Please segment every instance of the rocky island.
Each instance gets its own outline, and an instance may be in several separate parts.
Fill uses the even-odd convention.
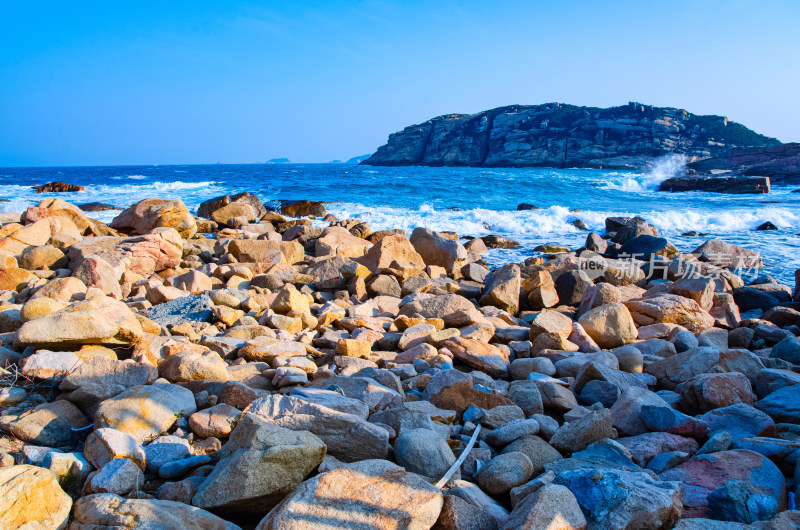
[[[610,108],[586,107],[557,103],[538,105],[518,105],[502,107],[474,114],[452,114],[440,116],[390,135],[388,142],[361,164],[381,166],[423,165],[432,166],[519,167],[554,167],[640,169],[648,167],[654,158],[674,153],[685,155],[690,162],[718,156],[734,148],[749,147],[780,149],[780,141],[757,133],[722,116],[696,115],[682,109],[657,107],[636,103]]]
[[[583,248],[555,248],[490,271],[482,258],[503,240],[427,229],[373,231],[366,221],[333,218],[319,202],[297,201],[271,212],[251,193],[208,200],[194,216],[179,199],[146,199],[128,207],[107,226],[70,203],[55,198],[2,218],[0,249],[0,527],[50,529],[146,528],[175,530],[298,529],[326,528],[479,529],[616,529],[797,528],[800,512],[793,510],[800,443],[800,288],[781,284],[760,271],[764,264],[756,252],[714,239],[683,253],[643,218],[607,218],[604,233],[588,233]]]

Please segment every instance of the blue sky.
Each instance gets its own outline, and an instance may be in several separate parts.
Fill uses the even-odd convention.
[[[322,162],[373,152],[394,131],[443,113],[470,113],[508,104],[532,104],[552,101],[595,106],[619,105],[632,101],[685,108],[694,113],[723,115],[782,141],[800,141],[800,4],[797,0],[607,1],[435,1],[287,2],[209,1],[67,2],[61,1],[3,2],[0,24],[0,166],[259,162],[283,156],[295,161]]]

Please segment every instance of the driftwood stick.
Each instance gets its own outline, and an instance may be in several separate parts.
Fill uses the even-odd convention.
[[[476,428],[465,449],[464,449],[459,457],[440,480],[434,486],[441,490],[451,477],[464,461],[475,444],[477,440],[477,437],[481,429],[481,425],[477,424]]]

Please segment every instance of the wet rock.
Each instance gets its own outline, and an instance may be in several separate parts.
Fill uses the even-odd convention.
[[[307,200],[302,200],[298,201],[281,201],[281,214],[286,216],[295,218],[312,216],[321,218],[326,216],[326,210],[322,202],[318,202]]]
[[[79,185],[63,183],[64,182],[50,182],[45,184],[31,187],[38,193],[55,193],[74,192],[85,191],[84,187]]]

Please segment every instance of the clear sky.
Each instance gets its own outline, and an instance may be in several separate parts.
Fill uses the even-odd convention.
[[[533,104],[553,101],[592,106],[613,106],[635,101],[662,106],[681,107],[698,114],[720,114],[782,141],[800,141],[800,0],[543,1],[285,1],[177,0],[101,1],[4,1],[0,7],[0,166],[258,162],[285,156],[293,161],[322,162],[371,153],[394,131],[445,113],[470,113],[508,104]]]

